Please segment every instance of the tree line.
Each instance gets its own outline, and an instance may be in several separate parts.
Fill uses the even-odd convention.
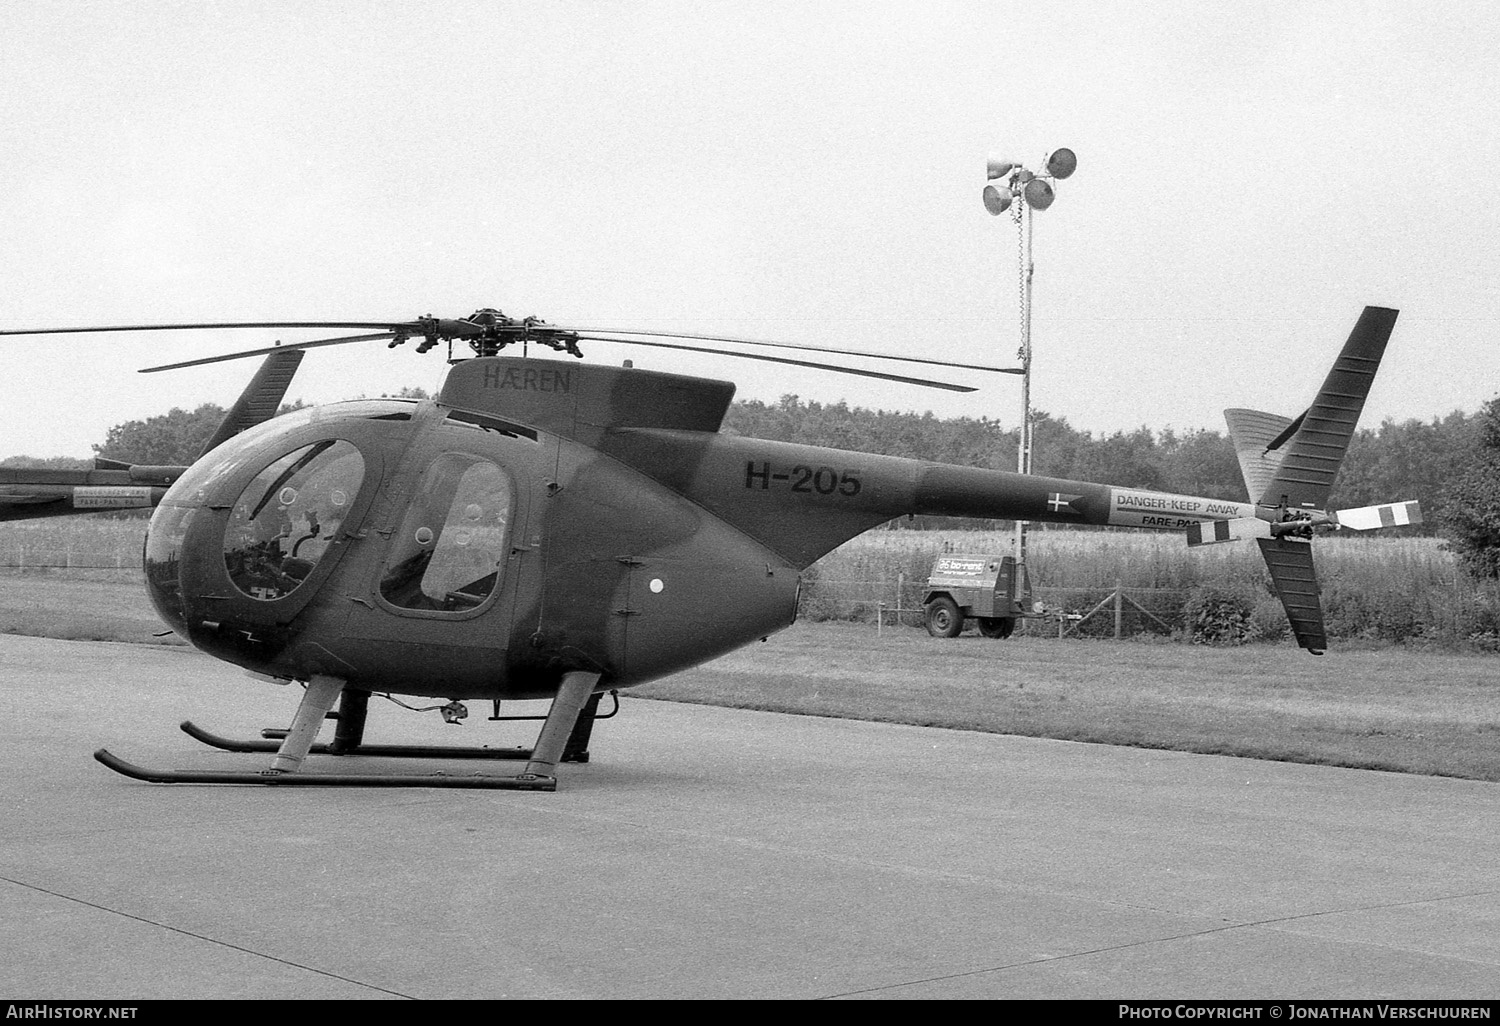
[[[1447,533],[1464,564],[1482,575],[1500,576],[1500,400],[1499,396],[1473,415],[1457,411],[1429,422],[1413,419],[1356,431],[1329,503],[1335,510],[1412,499],[1420,500],[1428,520],[1420,527],[1399,530],[1426,534]],[[723,422],[726,433],[1000,470],[1015,470],[1019,432],[989,418],[948,418],[821,403],[786,394],[778,402],[736,401]],[[1147,427],[1099,434],[1074,428],[1065,418],[1036,412],[1032,470],[1040,475],[1249,502],[1231,441],[1217,430],[1154,431]],[[93,449],[98,457],[152,465],[191,464],[226,412],[214,403],[191,410],[175,409],[155,417],[115,425]],[[87,467],[89,460],[10,458],[0,462],[7,467]],[[940,518],[918,518],[913,526],[963,526],[966,522]],[[406,388],[397,397],[426,398],[423,390]]]

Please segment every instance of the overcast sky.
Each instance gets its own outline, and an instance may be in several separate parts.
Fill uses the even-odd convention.
[[[87,2],[15,0],[0,7],[0,328],[217,320],[451,318],[488,305],[557,322],[683,329],[1008,365],[1018,342],[1016,226],[980,205],[986,155],[1005,154],[1035,167],[1056,146],[1076,150],[1079,168],[1035,221],[1034,404],[1087,430],[1222,428],[1221,408],[1244,405],[1294,415],[1308,402],[1363,304],[1403,310],[1363,423],[1475,410],[1500,390],[1500,202],[1500,9],[1489,3],[719,2]],[[254,362],[141,377],[139,366],[309,336],[290,331],[6,340],[0,455],[88,455],[112,423],[237,396]],[[970,397],[756,363],[592,344],[589,358],[736,380],[741,398],[800,397],[872,407],[1018,419],[1017,379],[958,373],[984,389]],[[290,394],[315,402],[440,383],[442,359],[377,344],[312,352]]]

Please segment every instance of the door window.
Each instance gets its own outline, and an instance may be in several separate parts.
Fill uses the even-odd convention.
[[[450,452],[437,458],[428,470],[392,542],[380,588],[383,599],[402,609],[459,612],[480,606],[497,588],[507,552],[507,532],[512,496],[509,478],[497,465],[475,456]]]

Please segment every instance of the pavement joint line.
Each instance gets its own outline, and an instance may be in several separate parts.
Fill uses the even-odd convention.
[[[1006,893],[1043,894],[1050,897],[1124,909],[1152,912],[1170,916],[1218,918],[1227,923],[1223,929],[1272,924],[1277,922],[1467,898],[1500,892],[1496,890],[1414,899],[1371,906],[1304,913],[1274,919],[1237,923],[1206,913],[1186,911],[1155,904],[1082,894],[1062,889],[1002,883],[978,873],[955,870],[941,870],[930,867],[835,853],[783,843],[680,827],[668,828],[650,825],[603,811],[585,811],[574,808],[537,805],[529,807],[540,813],[629,827],[653,836],[671,835],[692,840],[705,846],[717,846],[790,855],[806,861],[816,861],[893,873],[911,877],[963,881]]]
[[[276,956],[126,912],[0,874],[0,881],[99,911],[248,955],[360,987],[407,1000],[417,1000],[413,996]]]
[[[1071,959],[1229,932],[1328,916],[1450,901],[1496,894],[1500,892],[1492,889],[1437,897],[1318,911],[1225,925],[1179,934],[1141,940],[1094,949],[1072,952],[1041,958],[941,975],[823,996],[814,1000],[830,1000],[881,993],[902,988],[946,981],[1063,961]],[[1492,963],[1451,955],[1442,955],[1443,958],[1480,965]],[[1391,947],[1376,943],[1375,947]],[[1354,941],[1364,945],[1370,942]]]

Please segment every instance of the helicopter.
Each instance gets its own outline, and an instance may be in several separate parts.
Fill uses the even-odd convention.
[[[263,362],[194,464],[166,467],[97,460],[93,470],[0,470],[0,520],[154,506],[144,543],[145,589],[162,620],[190,644],[257,677],[304,688],[290,726],[256,740],[221,737],[187,722],[182,728],[200,741],[228,751],[273,753],[260,771],[163,770],[137,766],[101,748],[95,758],[125,776],[157,783],[460,787],[555,791],[559,762],[584,761],[602,696],[694,666],[789,626],[797,616],[801,572],[838,545],[895,517],[924,514],[1178,531],[1192,546],[1256,538],[1300,647],[1320,655],[1327,645],[1311,551],[1314,533],[1421,522],[1414,501],[1331,512],[1327,499],[1398,313],[1374,305],[1364,309],[1312,406],[1295,418],[1248,410],[1225,411],[1251,502],[1180,495],[729,435],[719,430],[736,388],[727,381],[530,356],[532,346],[579,358],[586,339],[713,352],[959,391],[970,386],[790,357],[707,348],[686,339],[862,356],[868,353],[719,336],[558,326],[485,308],[466,318],[336,322],[251,322],[6,330],[1,335],[240,328],[354,329],[360,332],[146,368],[149,372],[263,355]],[[307,349],[378,340],[428,351],[447,342],[450,368],[435,400],[360,399],[275,414]],[[371,745],[363,740],[369,699],[375,694],[437,699],[450,723],[466,715],[465,701],[500,701],[550,699],[538,736],[531,749]],[[324,754],[519,760],[526,765],[514,774],[304,772],[305,759]],[[886,359],[1011,374],[1020,371],[906,357]],[[335,724],[331,743],[315,743],[327,719]],[[454,343],[467,344],[474,355],[454,358]]]

